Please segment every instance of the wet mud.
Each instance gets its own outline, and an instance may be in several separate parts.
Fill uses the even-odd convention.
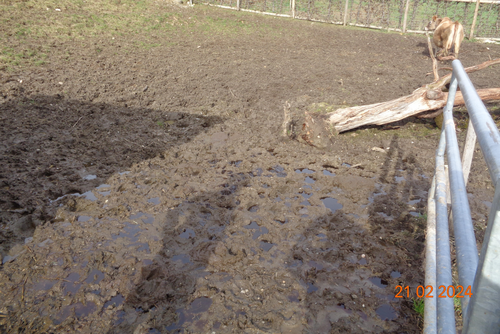
[[[337,106],[380,102],[405,95],[431,79],[424,75],[432,69],[423,38],[243,14],[245,20],[270,25],[274,31],[292,31],[286,36],[247,35],[244,39],[225,36],[183,36],[176,47],[157,48],[125,55],[110,45],[98,55],[69,42],[56,46],[80,54],[78,61],[51,64],[17,73],[2,73],[1,120],[1,188],[2,250],[0,328],[5,333],[368,333],[418,333],[420,321],[409,298],[395,298],[396,285],[415,287],[424,283],[423,258],[427,194],[434,169],[434,157],[439,131],[432,122],[412,118],[387,127],[367,128],[336,136],[330,150],[322,150],[282,137],[283,105],[289,101],[296,116],[324,101]],[[481,243],[493,190],[480,152],[475,157],[468,191],[478,239]],[[466,67],[500,55],[500,47],[465,42],[461,56]],[[478,88],[493,87],[499,70],[493,68],[489,74],[477,73],[472,77]],[[235,20],[234,13],[220,10],[219,15]]]

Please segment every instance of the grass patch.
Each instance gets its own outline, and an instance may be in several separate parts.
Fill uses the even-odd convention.
[[[422,319],[424,318],[425,300],[426,299],[420,298],[416,299],[413,299],[413,309]]]

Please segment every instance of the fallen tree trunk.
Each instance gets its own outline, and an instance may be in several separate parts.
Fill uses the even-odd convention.
[[[327,130],[329,138],[333,135],[367,125],[382,125],[398,121],[408,117],[420,114],[424,112],[443,108],[446,104],[448,94],[442,91],[443,87],[451,81],[451,73],[431,83],[417,89],[410,95],[398,98],[394,100],[362,106],[342,108],[326,114],[307,114],[303,123],[302,130],[299,134],[299,138],[312,145],[317,146],[325,146],[317,143],[318,135],[322,142]],[[477,91],[481,99],[485,101],[500,100],[500,88],[492,88],[490,89],[481,89]],[[496,59],[464,69],[468,74],[485,68],[500,63],[500,59]],[[457,92],[454,104],[458,105],[465,104],[461,93]],[[321,126],[324,130],[320,130]]]

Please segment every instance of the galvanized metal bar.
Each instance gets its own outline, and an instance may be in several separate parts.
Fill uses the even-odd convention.
[[[459,60],[452,61],[453,72],[460,84],[461,91],[472,122],[477,135],[478,141],[480,145],[488,167],[492,181],[497,189],[496,183],[500,178],[500,156],[499,152],[500,138],[500,134],[488,111],[479,97],[473,85]]]
[[[500,187],[496,187],[495,193],[481,252],[479,264],[472,291],[473,295],[464,318],[464,325],[462,333],[467,334],[473,333],[481,334],[500,333],[500,232]]]
[[[438,148],[438,153],[436,157],[436,193],[435,195],[436,209],[436,279],[437,287],[444,286],[446,287],[452,285],[450,246],[448,219],[446,196],[446,178],[444,166],[444,150],[441,152]],[[437,331],[440,333],[446,333],[455,334],[455,327],[454,306],[452,298],[437,298]],[[446,135],[442,133],[439,147],[446,145]]]
[[[434,175],[429,192],[428,198],[427,217],[426,240],[425,267],[425,287],[431,286],[432,290],[429,295],[430,298],[425,298],[424,313],[424,321],[423,334],[437,334],[437,296],[435,292],[437,288],[436,279],[436,203],[434,198],[435,196],[436,178]],[[442,149],[444,153],[444,146]]]
[[[467,195],[459,149],[455,126],[452,113],[455,94],[458,85],[458,81],[453,73],[450,83],[449,95],[448,100],[443,112],[443,122],[446,134],[447,148],[447,157],[450,183],[451,197],[451,202],[453,213],[453,228],[455,240],[456,255],[459,280],[459,284],[464,287],[472,286],[473,284],[478,262],[478,254],[474,230]],[[470,298],[467,296],[461,299],[462,311],[466,310]]]

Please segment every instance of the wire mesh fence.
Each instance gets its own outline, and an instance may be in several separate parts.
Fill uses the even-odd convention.
[[[479,3],[476,22],[473,28],[476,6],[476,2],[467,1],[429,0],[206,0],[207,4],[229,7],[236,9],[257,11],[265,13],[284,15],[301,19],[320,21],[332,23],[400,31],[423,32],[426,25],[433,15],[450,18],[461,22],[468,37],[472,28],[476,38],[491,38],[500,39],[500,0],[485,0]]]

